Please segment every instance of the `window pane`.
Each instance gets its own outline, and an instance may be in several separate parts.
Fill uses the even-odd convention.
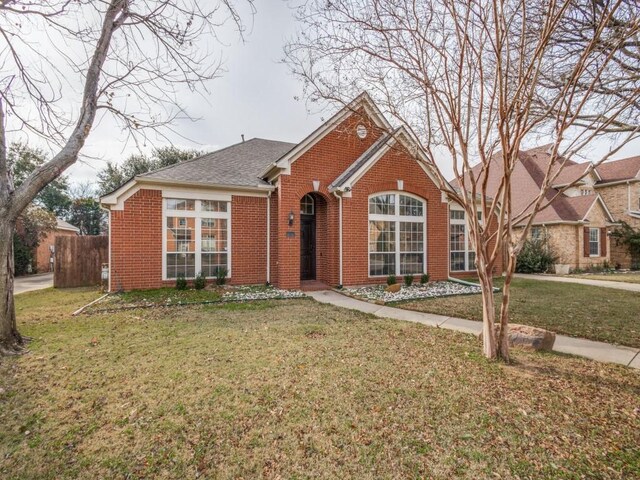
[[[475,252],[471,251],[468,254],[468,263],[466,269],[467,270],[473,270],[476,268],[475,264],[475,260],[476,256]]]
[[[204,276],[208,277],[212,277],[216,276],[218,269],[223,267],[228,269],[227,264],[227,258],[228,258],[226,253],[203,253],[201,257],[201,270]]]
[[[223,252],[227,251],[227,219],[202,218],[201,221],[201,252]]]
[[[301,211],[300,212],[301,214],[310,215],[314,215],[314,200],[312,196],[308,194],[301,199],[300,206]]]
[[[465,252],[451,252],[450,257],[451,255],[451,271],[465,271]]]
[[[403,253],[400,257],[400,261],[401,263],[400,268],[400,272],[402,275],[411,274],[416,274],[423,273],[424,257],[422,253],[411,253],[407,254]]]
[[[465,251],[465,225],[452,224],[450,227],[450,251]]]
[[[386,253],[382,254],[378,253],[373,253],[375,254],[370,254],[370,276],[381,275],[387,275],[394,274],[396,270],[395,263],[395,253]]]
[[[396,224],[395,222],[381,221],[369,221],[369,252],[395,252],[395,228]]]
[[[203,200],[201,204],[202,211],[213,212],[227,212],[228,202],[223,201]]]
[[[167,253],[167,278],[176,278],[180,275],[188,278],[195,277],[195,253]]]
[[[455,220],[464,220],[465,218],[465,212],[461,210],[450,210],[450,219]]]
[[[599,237],[600,233],[599,229],[595,228],[591,228],[589,232],[589,251],[590,255],[597,256],[600,254],[599,241]]]
[[[423,243],[423,222],[400,222],[400,252],[421,252],[424,250]]]
[[[373,197],[369,201],[369,214],[388,215],[395,215],[395,194],[388,194],[386,195],[380,195]]]
[[[183,217],[167,217],[167,252],[195,252],[195,218]]]
[[[404,216],[423,216],[423,204],[420,200],[404,195],[400,195],[399,215]]]
[[[191,211],[195,210],[195,200],[183,199],[166,199],[166,206],[167,210],[174,210]]]

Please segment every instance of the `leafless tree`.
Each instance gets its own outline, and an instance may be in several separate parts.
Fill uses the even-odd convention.
[[[361,90],[367,90],[382,109],[399,123],[408,127],[423,145],[426,158],[416,157],[431,169],[445,192],[466,211],[471,241],[476,252],[476,267],[482,289],[483,317],[483,352],[487,357],[510,360],[507,340],[511,283],[517,255],[525,241],[535,215],[551,203],[549,190],[565,165],[598,137],[615,130],[610,151],[594,162],[594,166],[612,156],[621,146],[637,136],[638,126],[632,123],[640,92],[635,74],[621,66],[621,58],[636,66],[632,59],[638,55],[639,12],[636,2],[600,0],[330,0],[311,0],[297,10],[302,30],[285,48],[286,61],[305,84],[305,93],[311,101],[323,100],[344,105]],[[544,133],[551,139],[550,154],[540,192],[523,211],[513,211],[511,175],[519,159],[520,145]],[[496,318],[493,276],[503,250],[508,252],[500,315]],[[574,40],[570,49],[563,43],[574,22],[583,20],[585,10],[590,8],[589,32]],[[450,186],[437,160],[445,157],[452,162],[457,189]],[[489,196],[486,181],[492,169],[500,172],[501,184]],[[624,94],[610,94],[602,86],[625,84]],[[478,207],[482,210],[482,222],[475,213]]]
[[[180,106],[178,94],[186,88],[194,91],[206,88],[206,83],[220,74],[219,58],[213,50],[219,25],[232,21],[241,34],[243,29],[240,16],[233,0],[202,2],[195,0],[53,0],[46,2],[31,0],[1,0],[0,5],[0,354],[19,353],[24,347],[24,340],[17,330],[13,297],[13,266],[12,237],[17,217],[41,190],[77,160],[93,127],[107,116],[112,115],[133,140],[142,139],[151,131],[163,135],[177,117],[187,115]],[[11,165],[7,163],[7,145],[12,135],[39,135],[57,151],[52,159],[37,169],[17,188],[13,185]],[[253,0],[243,0],[253,10]]]

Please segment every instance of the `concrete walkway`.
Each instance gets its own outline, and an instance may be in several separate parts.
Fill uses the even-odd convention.
[[[550,275],[522,274],[514,274],[516,278],[536,280],[556,282],[567,283],[573,283],[622,290],[636,292],[640,292],[640,284],[629,283],[613,281],[600,280],[596,280],[580,278],[566,277]]]
[[[53,287],[53,273],[45,273],[47,274],[42,274],[16,277],[14,280],[14,294],[18,294],[30,291]]]
[[[413,311],[379,305],[351,298],[331,290],[325,290],[307,293],[317,301],[372,314],[378,317],[414,322],[434,327],[442,328],[477,335],[481,332],[483,323],[464,319]],[[558,352],[580,356],[603,362],[615,363],[640,369],[640,349],[615,345],[583,339],[575,338],[557,334],[553,350]]]

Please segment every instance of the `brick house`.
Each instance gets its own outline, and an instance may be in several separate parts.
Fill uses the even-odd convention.
[[[176,276],[194,277],[199,271],[212,278],[221,267],[227,270],[230,284],[256,284],[269,282],[283,288],[299,288],[308,280],[330,285],[354,285],[384,282],[387,276],[428,273],[433,280],[468,274],[474,267],[474,254],[467,235],[463,211],[448,202],[425,164],[419,160],[421,150],[404,128],[393,129],[367,94],[362,94],[298,144],[254,138],[186,162],[135,177],[100,201],[109,212],[110,236],[110,290],[150,288],[174,284]]]
[[[41,240],[36,249],[34,257],[35,267],[35,271],[38,273],[53,272],[54,263],[53,265],[55,243],[55,239],[60,236],[76,236],[80,234],[80,230],[76,227],[56,217],[56,228],[50,232],[48,232],[45,238]]]
[[[559,174],[547,195],[549,206],[537,214],[532,225],[531,236],[535,238],[545,237],[558,257],[556,268],[558,274],[577,268],[583,269],[608,262],[613,265],[618,264],[629,268],[630,260],[623,248],[610,241],[609,234],[622,219],[636,227],[640,226],[640,156],[626,159],[605,162],[589,173],[590,164],[568,161],[563,171]],[[514,212],[524,212],[539,192],[549,160],[548,145],[520,152],[519,161],[512,174]],[[501,162],[495,157],[490,171],[487,194],[491,195],[496,191],[502,175]],[[478,165],[473,171],[477,175],[480,170]]]

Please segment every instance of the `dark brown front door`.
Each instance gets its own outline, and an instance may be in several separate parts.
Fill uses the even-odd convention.
[[[301,226],[300,237],[301,241],[300,258],[300,262],[301,280],[314,280],[316,277],[316,257],[315,253],[316,247],[316,239],[315,216],[307,215],[301,215]]]

